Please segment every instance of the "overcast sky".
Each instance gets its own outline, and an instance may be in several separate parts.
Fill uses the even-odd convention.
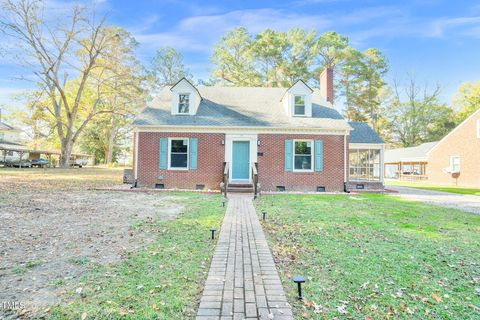
[[[380,49],[389,59],[390,69],[387,81],[405,76],[407,72],[415,74],[421,82],[440,83],[443,88],[442,99],[448,103],[461,82],[480,80],[480,1],[436,1],[432,0],[410,1],[349,1],[343,0],[255,1],[160,1],[98,0],[84,3],[96,6],[99,11],[107,14],[109,23],[120,26],[131,32],[140,43],[138,54],[144,65],[148,64],[157,48],[164,46],[172,46],[183,53],[186,64],[196,79],[207,79],[211,70],[209,59],[213,45],[218,38],[228,30],[240,26],[247,27],[250,32],[258,32],[266,28],[270,28],[282,31],[295,27],[318,30],[318,32],[335,31],[348,36],[352,45],[361,50],[373,47]],[[31,82],[18,80],[18,77],[32,78],[28,69],[20,68],[7,58],[0,61],[0,104],[15,105],[11,95],[30,87]],[[52,14],[68,5],[68,1],[48,0]],[[0,36],[0,44],[10,42],[5,37]]]

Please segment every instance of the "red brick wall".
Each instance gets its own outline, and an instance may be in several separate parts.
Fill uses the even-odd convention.
[[[264,155],[258,157],[259,179],[262,191],[275,191],[277,186],[285,186],[287,191],[316,191],[316,186],[325,186],[327,192],[334,191],[343,191],[344,175],[344,136],[340,135],[315,135],[259,134],[260,146],[258,146],[258,152]],[[286,139],[302,139],[323,140],[323,172],[286,172],[284,169],[284,160],[285,154],[284,145]]]
[[[443,185],[456,185],[470,187],[480,187],[480,138],[477,137],[477,120],[480,120],[480,112],[478,112],[454,130],[449,136],[444,139],[435,147],[431,150],[428,156],[427,174],[429,183]],[[444,171],[445,168],[450,167],[450,156],[460,156],[460,175],[453,175]]]
[[[219,185],[222,180],[225,148],[220,142],[225,139],[225,134],[199,133],[183,133],[161,132],[140,132],[138,140],[138,171],[137,178],[140,187],[153,187],[158,183],[163,183],[166,188],[179,188],[194,189],[197,184],[202,184],[211,189],[219,189]],[[192,138],[198,138],[198,161],[196,170],[161,170],[159,167],[159,144],[160,138],[173,138],[171,137]],[[162,181],[157,177],[163,176]]]
[[[325,186],[327,191],[343,191],[344,175],[344,135],[323,135],[259,134],[258,138],[261,142],[258,148],[258,152],[264,155],[257,158],[259,170],[259,181],[261,185],[261,190],[268,191],[275,191],[276,186],[285,186],[287,191],[306,191],[311,192],[316,191],[316,186]],[[225,146],[220,143],[225,139],[225,134],[156,132],[140,132],[138,140],[138,171],[137,178],[140,187],[153,187],[157,183],[163,183],[166,188],[179,188],[194,189],[197,184],[204,184],[207,188],[217,190],[222,179],[223,165],[225,154]],[[323,172],[285,172],[284,167],[284,145],[286,139],[300,139],[323,140]],[[173,138],[171,137],[192,138],[198,138],[198,166],[196,170],[159,170],[159,138]],[[158,178],[163,175],[163,179]]]

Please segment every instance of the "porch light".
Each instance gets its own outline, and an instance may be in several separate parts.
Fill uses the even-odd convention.
[[[210,230],[211,232],[211,240],[214,240],[214,236],[216,229],[215,228],[211,228]]]
[[[260,146],[261,142],[260,144],[260,140],[257,140],[257,146]]]
[[[225,145],[225,140],[222,139],[221,141],[221,145]]]
[[[305,280],[304,276],[294,276],[292,280],[293,280],[294,283],[297,283],[298,295],[298,299],[301,300],[303,299],[302,295],[301,284],[305,282]]]

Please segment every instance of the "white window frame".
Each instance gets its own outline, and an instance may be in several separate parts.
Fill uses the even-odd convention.
[[[177,113],[177,114],[182,115],[186,115],[190,114],[191,103],[191,94],[189,93],[179,93],[178,96]],[[180,96],[184,95],[182,96],[188,96],[188,112],[180,112],[180,105],[181,103]]]
[[[459,173],[461,169],[461,163],[460,156],[450,156],[450,169],[451,173]],[[454,171],[454,159],[458,159],[458,170],[456,171]]]
[[[176,137],[172,138],[168,138],[168,150],[167,154],[168,160],[168,170],[189,170],[189,165],[190,165],[189,161],[190,145],[190,140],[189,138],[179,137]],[[171,151],[172,141],[174,140],[187,140],[187,166],[185,167],[172,167],[171,164]]]
[[[314,145],[314,140],[306,139],[295,139],[297,140],[293,140],[293,150],[292,155],[293,153],[292,162],[293,160],[292,166],[293,172],[312,172],[314,171],[315,161],[315,152],[314,148],[315,144]],[[295,148],[296,142],[310,142],[311,144],[311,168],[309,169],[295,169],[295,155],[296,157]]]
[[[297,94],[293,95],[293,115],[296,116],[306,116],[307,111],[306,108],[306,96],[304,95],[300,95]],[[303,101],[304,112],[305,113],[301,114],[296,113],[296,107],[295,98],[297,97],[302,97],[304,102]]]

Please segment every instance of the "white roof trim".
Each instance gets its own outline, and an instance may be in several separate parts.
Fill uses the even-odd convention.
[[[308,133],[312,134],[335,135],[346,135],[346,129],[308,128],[309,127],[301,128],[269,127],[226,127],[204,126],[177,126],[173,125],[169,126],[147,125],[134,126],[140,132],[184,132],[207,133],[219,133],[242,132],[250,132],[259,134],[262,133],[280,133],[278,134],[286,133],[301,134]]]

